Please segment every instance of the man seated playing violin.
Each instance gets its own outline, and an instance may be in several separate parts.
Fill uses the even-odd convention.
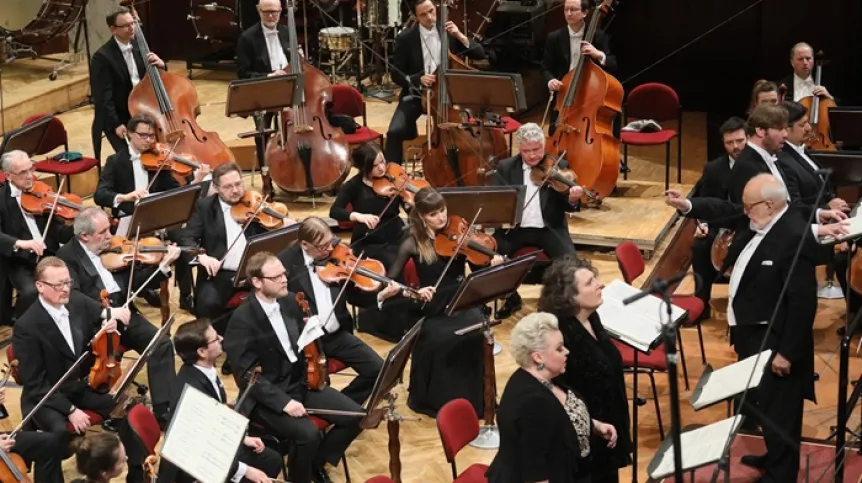
[[[8,433],[0,433],[0,451],[4,452],[9,456],[11,452],[21,457],[29,471],[31,464],[35,463],[34,481],[41,482],[63,482],[63,476],[60,457],[62,437],[54,433],[31,431],[20,431],[13,437]],[[0,405],[4,405],[6,401],[6,387],[0,387]]]
[[[39,297],[22,316],[14,332],[12,343],[18,362],[19,377],[22,383],[21,408],[23,414],[28,414],[45,398],[45,403],[33,416],[36,428],[60,436],[60,448],[66,448],[71,433],[67,425],[76,433],[83,434],[92,423],[85,409],[107,419],[116,405],[113,397],[102,388],[94,389],[88,382],[95,358],[90,355],[50,397],[45,397],[82,355],[92,351],[91,340],[106,333],[115,333],[119,325],[128,326],[132,312],[126,308],[103,309],[101,304],[72,289],[73,280],[64,262],[58,258],[50,256],[41,260],[35,270],[35,284]],[[140,465],[130,463],[128,482],[142,482]],[[129,431],[120,431],[126,446],[137,444]],[[62,450],[58,455],[66,455]]]
[[[515,135],[519,148],[519,154],[501,161],[496,171],[492,176],[492,186],[526,186],[521,224],[508,230],[498,230],[495,234],[500,252],[506,255],[512,255],[525,246],[541,248],[552,260],[575,252],[575,248],[570,236],[566,213],[574,211],[585,192],[580,186],[573,186],[564,192],[558,192],[546,183],[539,186],[531,175],[531,170],[541,163],[548,161],[544,146],[545,138],[543,130],[536,123],[526,123],[517,130]],[[507,318],[520,309],[522,305],[520,297],[516,291],[508,299],[496,316],[502,319]]]
[[[343,283],[329,284],[323,281],[316,271],[329,260],[334,248],[340,241],[322,219],[315,217],[309,217],[302,221],[298,233],[298,241],[277,254],[279,259],[289,272],[288,289],[294,293],[303,292],[309,301],[312,313],[319,317],[326,335],[322,337],[323,349],[327,357],[339,360],[356,371],[358,376],[341,392],[359,404],[363,403],[370,394],[383,362],[379,355],[365,343],[353,335],[354,320],[347,308],[347,298],[363,298],[363,294],[354,286],[348,286],[343,297],[338,298]]]
[[[66,226],[62,219],[44,210],[43,205],[34,198],[30,200],[39,208],[38,213],[29,211],[24,207],[29,205],[27,195],[33,188],[35,184],[33,162],[24,151],[14,150],[3,154],[0,163],[7,179],[6,183],[0,187],[0,253],[5,259],[9,271],[1,276],[7,277],[17,292],[17,297],[14,315],[19,318],[36,299],[37,293],[33,281],[34,269],[39,258],[56,252],[61,243],[68,241],[72,235],[71,227]],[[46,232],[46,228],[50,218],[50,227]]]
[[[287,439],[295,442],[295,450],[290,459],[288,480],[295,483],[330,482],[324,467],[326,463],[337,464],[350,444],[360,434],[359,417],[343,415],[323,415],[319,417],[332,425],[322,437],[320,431],[308,417],[307,408],[360,412],[360,404],[330,386],[320,390],[310,390],[308,386],[308,365],[303,348],[297,345],[305,324],[295,294],[288,291],[289,273],[275,255],[261,251],[250,258],[247,268],[248,278],[254,289],[253,294],[237,308],[230,319],[224,341],[225,350],[236,375],[241,390],[245,389],[247,378],[256,366],[260,366],[262,372],[250,390],[242,406],[237,409],[265,427],[280,439]]]
[[[177,376],[178,382],[177,399],[182,392],[182,388],[187,385],[204,393],[224,404],[228,403],[227,395],[215,369],[215,361],[222,353],[222,337],[218,335],[207,319],[197,319],[181,325],[174,334],[174,346],[183,363]],[[265,446],[260,437],[245,436],[240,447],[231,471],[231,481],[249,481],[255,483],[270,483],[270,478],[275,478],[282,469],[281,457],[278,452]],[[191,477],[163,458],[159,465],[159,481],[189,483],[193,481]]]

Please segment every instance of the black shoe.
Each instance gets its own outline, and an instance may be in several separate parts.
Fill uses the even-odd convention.
[[[185,295],[180,296],[179,306],[181,310],[184,310],[194,315],[194,297],[190,294]]]
[[[766,465],[766,454],[760,455],[753,455],[749,454],[741,457],[741,463],[747,466],[758,469],[764,469]]]
[[[312,470],[312,480],[316,483],[332,483],[332,481],[325,469],[321,466],[316,468]]]
[[[151,289],[145,289],[140,293],[140,297],[144,298],[147,303],[152,307],[156,307],[157,308],[161,306],[161,299],[159,295],[155,290]]]
[[[516,293],[509,296],[506,300],[502,308],[496,312],[496,317],[501,320],[506,319],[517,312],[522,308],[522,302],[521,298],[519,294]]]
[[[229,375],[233,374],[232,369],[228,361],[225,361],[222,366],[221,373],[224,375]]]

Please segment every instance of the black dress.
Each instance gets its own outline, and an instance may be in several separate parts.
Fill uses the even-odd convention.
[[[450,316],[443,315],[445,308],[464,278],[466,263],[464,258],[460,257],[454,261],[446,272],[434,298],[423,308],[421,302],[397,297],[388,300],[382,309],[391,323],[399,325],[399,331],[407,330],[421,318],[426,318],[413,350],[410,377],[408,405],[413,411],[434,417],[442,406],[453,399],[464,398],[470,402],[480,417],[483,413],[484,364],[483,353],[484,335],[479,331],[464,335],[456,335],[455,331],[482,321],[484,316],[479,308],[458,312]],[[395,262],[387,275],[392,278],[401,280],[403,268],[411,258],[415,264],[421,287],[434,286],[447,264],[449,258],[441,258],[430,264],[421,262],[414,239],[407,235],[400,245]]]
[[[394,261],[397,250],[397,243],[402,239],[404,226],[403,221],[399,216],[400,212],[400,200],[395,200],[386,208],[390,200],[376,194],[372,188],[363,182],[363,175],[356,175],[341,186],[337,196],[330,209],[330,217],[341,222],[349,222],[351,213],[356,212],[378,216],[385,207],[387,211],[381,216],[376,229],[370,231],[364,223],[355,223],[351,238],[351,247],[357,255],[364,251],[366,256],[379,260],[389,269]]]
[[[622,358],[603,326],[597,313],[593,313],[589,318],[595,339],[575,317],[562,314],[555,314],[558,318],[565,345],[570,350],[565,373],[558,378],[562,385],[570,387],[583,398],[593,419],[614,425],[618,436],[615,448],[608,448],[606,442],[599,435],[594,435],[591,442],[592,483],[611,482],[618,481],[618,469],[630,465],[632,446],[630,431],[629,409],[622,365]]]

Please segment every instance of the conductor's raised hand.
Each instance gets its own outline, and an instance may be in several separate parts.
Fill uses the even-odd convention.
[[[670,189],[665,192],[665,203],[670,206],[680,211],[685,212],[689,211],[691,207],[691,202],[679,191],[674,189]]]

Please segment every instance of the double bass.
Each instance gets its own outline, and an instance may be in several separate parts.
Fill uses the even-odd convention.
[[[330,81],[323,73],[300,57],[297,47],[294,0],[289,0],[287,7],[289,42],[292,47],[289,63],[290,74],[302,75],[304,88],[295,99],[291,109],[282,111],[278,122],[279,132],[268,143],[265,155],[265,162],[271,178],[282,190],[297,194],[312,194],[331,191],[339,187],[350,171],[349,146],[342,129],[331,126],[326,116],[327,106],[333,99]]]
[[[183,76],[163,71],[146,60],[151,51],[145,38],[137,12],[130,6],[133,14],[135,34],[134,41],[145,61],[146,73],[132,90],[129,97],[128,104],[130,115],[145,114],[155,120],[157,127],[157,136],[160,141],[172,143],[179,139],[178,144],[173,148],[178,152],[207,162],[212,168],[235,161],[234,155],[221,139],[218,133],[204,130],[198,125],[196,119],[200,112],[200,105],[195,87],[190,80]]]
[[[584,189],[595,194],[598,201],[610,194],[616,185],[620,168],[619,139],[614,137],[612,125],[615,118],[621,112],[624,90],[619,81],[582,53],[573,54],[581,56],[575,68],[566,74],[562,80],[555,107],[559,114],[556,121],[554,134],[547,139],[545,151],[558,156],[565,152],[569,167],[573,170]],[[582,40],[592,43],[600,20],[612,7],[615,0],[604,0],[595,8]]]
[[[448,0],[442,0],[440,6],[440,26],[441,62],[437,69],[435,85],[430,89],[426,89],[422,98],[428,115],[427,142],[424,146],[421,159],[425,179],[434,187],[461,186],[478,186],[487,184],[487,176],[500,159],[506,156],[508,152],[505,136],[500,129],[482,126],[480,120],[478,126],[473,123],[464,121],[460,112],[454,109],[449,99],[445,78],[446,72],[450,69],[475,70],[449,51],[449,35],[443,28],[448,20]],[[436,111],[432,116],[431,109],[432,101],[436,103]]]
[[[828,111],[830,107],[836,107],[835,101],[829,98],[813,95],[800,98],[799,103],[808,109],[811,132],[805,142],[806,146],[810,149],[817,150],[833,151],[837,150],[836,145],[832,142],[830,130],[830,125]],[[821,85],[822,67],[824,62],[823,57],[823,52],[819,51],[816,56],[815,64],[814,77],[813,81],[815,86]]]

